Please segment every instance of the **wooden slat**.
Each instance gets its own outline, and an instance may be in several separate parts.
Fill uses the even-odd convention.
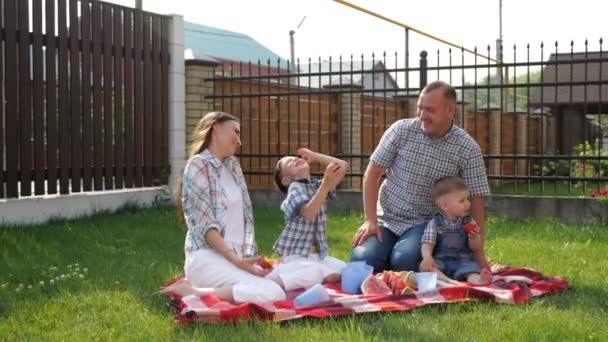
[[[92,146],[93,138],[93,131],[99,128],[92,126],[91,87],[92,89],[91,76],[91,5],[89,0],[81,0],[81,20],[82,54],[82,81],[81,85],[82,99],[82,154],[83,176],[83,191],[92,191],[92,184],[93,150]]]
[[[4,64],[0,62],[0,199],[3,199],[5,196],[5,160],[4,155],[5,147],[4,138],[5,122],[4,99],[5,101],[4,92]],[[4,61],[5,48],[4,47],[4,37],[0,42],[0,61]],[[3,0],[0,4],[0,14],[4,13],[5,6]],[[4,30],[4,17],[0,15],[0,22],[2,23],[2,27]]]
[[[45,153],[44,130],[44,86],[43,63],[42,34],[42,2],[38,1],[32,2],[33,24],[33,46],[32,50],[33,56],[33,97],[34,119],[34,151],[35,195],[41,195],[45,194]]]
[[[132,41],[132,22],[133,11],[125,8],[124,15],[124,40],[125,52],[126,52],[124,60],[125,94],[124,116],[125,120],[125,187],[129,188],[133,188],[133,170],[135,153],[133,131],[133,95],[133,70]]]
[[[115,134],[114,138],[115,150],[115,188],[119,189],[123,188],[124,180],[124,155],[123,108],[123,88],[122,49],[123,45],[122,32],[122,8],[115,6],[113,8],[113,26],[114,32],[113,36],[114,52],[114,96]]]
[[[69,194],[70,163],[71,162],[70,151],[70,137],[69,133],[70,115],[70,99],[68,86],[69,82],[68,70],[67,29],[66,15],[67,10],[66,5],[66,0],[58,0],[57,14],[59,39],[58,44],[59,49],[58,56],[58,67],[59,73],[58,77],[59,103],[59,132],[60,192],[62,194]]]
[[[162,108],[161,95],[162,83],[160,57],[160,44],[161,16],[152,16],[152,58],[151,63],[152,67],[153,103],[153,135],[151,148],[153,149],[153,169],[153,177],[156,181],[160,180],[162,143],[161,122]]]
[[[144,150],[144,162],[143,166],[144,180],[144,186],[152,186],[152,180],[153,148],[153,122],[154,115],[153,108],[154,104],[153,99],[152,76],[151,53],[151,46],[150,42],[151,30],[151,19],[149,14],[145,13],[143,15],[143,45],[144,67],[144,142],[143,146]]]
[[[134,25],[133,40],[135,48],[134,53],[134,87],[135,95],[134,136],[135,140],[134,144],[135,149],[135,168],[134,172],[135,186],[140,188],[143,184],[144,142],[143,143],[144,119],[144,89],[143,66],[142,52],[143,38],[143,20],[141,11],[135,11],[134,16]]]
[[[20,163],[19,163],[21,175],[20,180],[21,184],[20,193],[21,196],[31,196],[32,145],[31,140],[32,135],[31,128],[32,121],[31,94],[30,56],[29,31],[29,8],[27,1],[19,1],[18,13],[19,39],[19,118]]]
[[[107,3],[103,3],[103,62],[103,100],[104,142],[104,186],[106,190],[113,189],[113,170],[114,162],[113,139],[113,88],[112,65],[113,63],[111,51],[112,45],[112,6]]]
[[[18,149],[19,145],[18,136],[18,96],[17,92],[18,86],[18,78],[17,69],[13,66],[17,65],[17,52],[16,33],[17,25],[16,21],[17,5],[17,0],[6,0],[4,3],[4,22],[6,35],[5,39],[5,65],[7,66],[5,71],[6,83],[14,86],[5,88],[6,94],[6,115],[5,119],[6,135],[6,164],[7,174],[6,195],[10,198],[18,197],[18,180],[17,176],[18,170]]]
[[[71,106],[70,110],[71,116],[70,138],[71,152],[71,192],[81,192],[82,136],[81,129],[82,115],[80,85],[80,74],[81,70],[79,47],[78,48],[79,36],[79,29],[78,4],[77,0],[69,0],[69,31],[70,53],[70,94]]]
[[[57,122],[57,104],[56,61],[56,43],[55,39],[47,39],[46,44],[45,67],[46,75],[46,133],[47,161],[46,165],[47,169],[47,194],[57,194],[57,156],[58,139]],[[55,37],[55,1],[47,0],[45,4],[45,33],[47,37]]]
[[[92,56],[93,60],[93,144],[94,158],[93,162],[94,166],[94,190],[103,190],[103,163],[104,159],[103,136],[101,129],[103,127],[102,110],[102,106],[103,100],[101,91],[103,74],[102,69],[103,56],[101,52],[101,22],[101,3],[93,0],[92,4],[92,29],[93,51]]]
[[[163,17],[162,21],[161,38],[161,49],[162,57],[161,64],[162,86],[161,92],[162,104],[161,106],[162,110],[161,131],[162,135],[161,142],[161,166],[164,171],[164,176],[163,183],[169,182],[167,178],[170,172],[169,168],[168,153],[168,130],[169,104],[168,100],[169,86],[169,49],[168,45],[169,33],[168,31],[169,27],[169,20],[167,17]]]

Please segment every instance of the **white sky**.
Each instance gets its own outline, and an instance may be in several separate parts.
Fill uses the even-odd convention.
[[[296,56],[303,60],[308,58],[348,56],[352,53],[358,58],[363,53],[367,56],[374,52],[380,54],[385,50],[390,57],[397,51],[401,57],[404,49],[404,32],[402,28],[367,15],[330,0],[205,0],[180,0],[176,1],[156,0],[143,0],[144,10],[165,14],[174,13],[183,15],[185,20],[247,34],[283,57],[289,59],[289,30],[294,29],[304,15],[308,17],[296,34]],[[513,60],[513,43],[518,45],[518,61],[525,57],[524,49],[527,42],[537,51],[541,40],[545,42],[545,60],[554,49],[555,40],[559,40],[561,53],[569,51],[570,39],[575,41],[575,51],[584,49],[583,40],[588,37],[590,51],[599,49],[599,37],[608,38],[608,1],[600,0],[503,0],[503,37],[505,49],[505,60]],[[493,52],[499,29],[498,18],[498,0],[466,0],[462,1],[446,0],[423,1],[391,0],[351,0],[355,4],[472,50],[476,45],[485,52],[487,45],[491,43]],[[435,52],[439,47],[447,55],[447,48],[443,45],[434,43],[414,33],[410,33],[410,61],[417,63],[419,51],[423,49]],[[135,0],[109,0],[128,6],[134,6]],[[602,50],[608,50],[608,42],[604,42]]]

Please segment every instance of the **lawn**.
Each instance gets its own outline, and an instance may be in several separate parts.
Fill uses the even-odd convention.
[[[504,264],[532,267],[546,274],[561,275],[571,282],[572,288],[563,294],[547,296],[519,306],[502,305],[490,303],[464,303],[426,307],[408,312],[341,317],[323,320],[307,319],[284,323],[248,323],[236,325],[205,325],[177,326],[172,321],[172,314],[165,307],[166,300],[154,294],[158,286],[181,271],[183,256],[183,234],[176,222],[174,210],[167,208],[153,208],[144,210],[128,209],[116,214],[95,216],[74,221],[58,221],[41,226],[0,228],[0,340],[77,340],[88,339],[111,340],[196,340],[223,341],[378,340],[577,340],[581,339],[604,340],[608,334],[608,263],[605,258],[608,247],[608,229],[604,227],[568,226],[551,221],[532,221],[520,222],[488,218],[487,255]],[[350,239],[361,218],[359,213],[332,212],[329,223],[329,241],[334,255],[344,259],[348,257]],[[281,215],[277,209],[259,209],[255,211],[258,241],[262,252],[268,254],[274,240],[281,228]]]

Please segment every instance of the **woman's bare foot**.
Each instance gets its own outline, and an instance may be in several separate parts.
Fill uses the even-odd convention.
[[[194,289],[188,280],[184,278],[178,280],[172,284],[164,288],[159,291],[160,294],[165,294],[165,295],[170,293],[178,295],[182,297],[188,295],[195,293]]]

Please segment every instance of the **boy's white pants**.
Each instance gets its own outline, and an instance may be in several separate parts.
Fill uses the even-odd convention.
[[[216,251],[212,249],[201,249],[194,252],[186,254],[184,269],[185,275],[192,285],[196,287],[202,287],[215,288],[233,286],[233,300],[238,303],[251,302],[260,303],[286,299],[285,293],[281,287],[273,280],[257,276],[243,270],[237,267]]]
[[[309,254],[309,256],[293,255],[282,257],[280,264],[276,266],[273,270],[267,277],[275,280],[280,279],[284,286],[286,291],[302,288],[309,288],[317,284],[322,283],[324,278],[331,274],[335,273],[339,274],[346,265],[343,261],[330,256],[320,259],[319,254]]]

